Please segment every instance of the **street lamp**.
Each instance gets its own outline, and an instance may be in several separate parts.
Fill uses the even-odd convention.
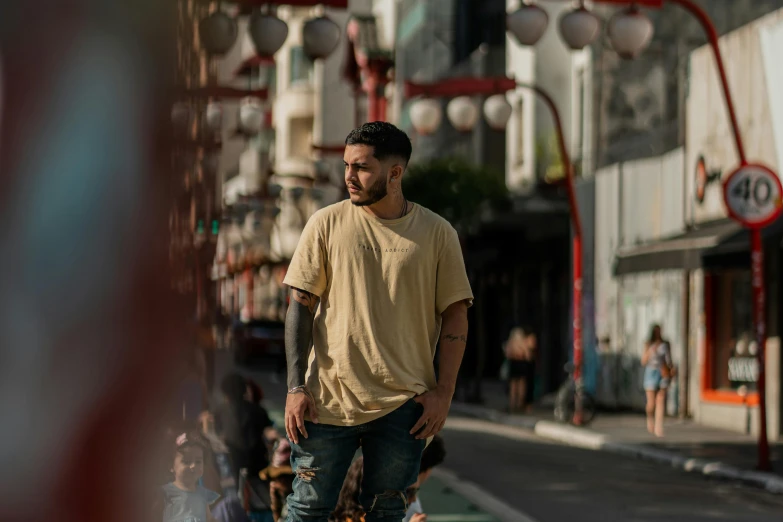
[[[548,23],[549,18],[547,12],[537,5],[524,3],[517,10],[507,15],[506,20],[507,31],[511,33],[516,39],[520,45],[527,46],[536,44],[545,33]]]
[[[613,48],[622,58],[633,59],[647,48],[653,36],[654,28],[650,19],[641,12],[637,6],[633,5],[627,9],[614,14],[607,25],[607,33]]]
[[[272,56],[282,47],[288,36],[289,29],[287,23],[276,16],[263,13],[257,10],[251,15],[248,26],[249,33],[257,52],[261,56]]]
[[[205,108],[205,115],[204,120],[207,128],[212,132],[219,132],[222,128],[223,112],[222,103],[215,101],[210,101]]]
[[[413,126],[419,134],[426,135],[434,133],[440,125],[442,119],[442,115],[440,103],[436,100],[427,98],[416,101],[410,108],[409,113]]]
[[[261,131],[264,121],[264,111],[259,100],[251,98],[246,98],[241,103],[239,111],[239,120],[241,129],[248,134],[254,135]]]
[[[513,111],[511,104],[509,103],[505,94],[494,94],[486,99],[483,108],[484,117],[490,127],[499,131],[505,129]]]
[[[469,96],[458,96],[450,101],[447,106],[447,116],[452,125],[460,132],[468,132],[473,129],[479,117],[479,111],[476,105]]]
[[[237,21],[224,12],[220,11],[216,11],[200,21],[198,28],[199,37],[201,44],[208,54],[213,55],[223,55],[231,49],[237,39],[238,33]]]
[[[303,51],[311,60],[327,58],[339,45],[342,30],[339,25],[325,15],[308,20],[303,27]]]
[[[600,20],[596,15],[589,11],[581,3],[578,8],[561,16],[559,22],[559,26],[561,37],[572,50],[580,50],[589,45],[598,37],[600,30]]]
[[[577,393],[575,397],[574,424],[582,424],[581,381],[582,341],[582,226],[574,184],[574,167],[567,149],[561,121],[555,102],[548,93],[536,86],[518,82],[512,78],[500,77],[498,78],[453,78],[434,84],[419,84],[409,81],[405,81],[405,94],[408,99],[417,96],[456,96],[449,106],[458,100],[465,99],[473,106],[469,96],[490,95],[484,106],[484,113],[489,123],[493,128],[500,129],[504,128],[511,114],[511,109],[505,97],[505,93],[518,87],[532,90],[549,108],[554,121],[560,154],[564,167],[573,231],[573,244],[572,248],[573,264],[573,343],[574,377],[577,384]],[[419,131],[418,124],[428,124],[424,130],[433,133],[432,123],[440,120],[440,104],[430,98],[423,98],[415,101],[410,108],[411,120],[415,128]],[[461,101],[462,108],[449,111],[449,118],[454,126],[459,128],[467,122],[468,105]],[[427,118],[413,118],[414,114],[421,114],[426,106]],[[432,114],[436,107],[438,114]]]

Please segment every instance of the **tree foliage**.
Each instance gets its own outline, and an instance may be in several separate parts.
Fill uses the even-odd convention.
[[[488,210],[500,211],[508,207],[509,201],[504,173],[456,158],[446,158],[410,165],[404,178],[403,186],[406,197],[437,213],[447,220],[461,233],[465,233],[478,224],[480,216]]]

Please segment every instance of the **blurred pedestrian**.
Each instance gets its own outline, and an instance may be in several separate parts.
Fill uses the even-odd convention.
[[[515,327],[511,331],[505,346],[505,353],[509,363],[508,377],[509,383],[509,413],[524,411],[529,404],[530,386],[534,378],[535,368],[534,362],[535,358],[536,338],[530,327]]]
[[[674,373],[669,342],[662,337],[661,326],[653,323],[648,341],[646,342],[641,360],[644,370],[643,384],[646,394],[646,410],[647,430],[658,437],[664,437],[664,421],[666,406],[667,391]]]
[[[173,480],[161,488],[159,500],[155,506],[153,512],[157,520],[165,522],[214,522],[209,506],[219,499],[219,494],[198,484],[204,473],[206,447],[195,433],[180,433],[175,440],[170,472]]]
[[[346,139],[344,162],[350,200],[331,205],[315,213],[306,224],[284,281],[293,291],[286,319],[286,347],[289,386],[285,412],[286,432],[292,444],[292,465],[297,476],[288,503],[288,521],[325,522],[337,503],[340,487],[357,449],[361,446],[366,467],[360,496],[369,519],[388,518],[401,520],[406,512],[404,490],[416,480],[425,440],[441,431],[448,415],[468,334],[467,309],[473,298],[464,265],[461,246],[456,231],[445,219],[403,197],[401,182],[413,149],[406,133],[386,122],[371,122],[352,131]],[[433,356],[440,337],[437,379]]]
[[[223,396],[223,402],[215,411],[215,425],[216,431],[228,448],[233,468],[239,483],[239,474],[242,469],[246,469],[249,475],[255,476],[269,464],[269,454],[265,434],[265,430],[273,425],[266,410],[257,404],[253,404],[245,399],[248,392],[248,383],[245,377],[237,373],[232,373],[224,377],[221,383],[221,389]]]

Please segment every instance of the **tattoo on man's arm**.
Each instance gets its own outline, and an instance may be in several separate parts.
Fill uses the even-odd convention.
[[[442,341],[447,342],[456,342],[467,343],[467,334],[446,334],[442,336]]]
[[[293,296],[295,301],[307,307],[311,313],[314,313],[316,308],[319,301],[318,297],[308,292],[297,289],[293,289]]]
[[[320,299],[311,293],[298,289],[292,289],[292,297],[287,312],[285,326],[285,344],[288,374],[288,389],[304,385],[309,355],[312,348],[313,341],[312,336],[314,315]]]

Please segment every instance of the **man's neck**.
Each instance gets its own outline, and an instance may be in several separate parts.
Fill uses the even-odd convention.
[[[376,203],[363,207],[370,214],[381,219],[390,220],[397,219],[405,215],[411,207],[400,191],[394,194],[389,194]]]

